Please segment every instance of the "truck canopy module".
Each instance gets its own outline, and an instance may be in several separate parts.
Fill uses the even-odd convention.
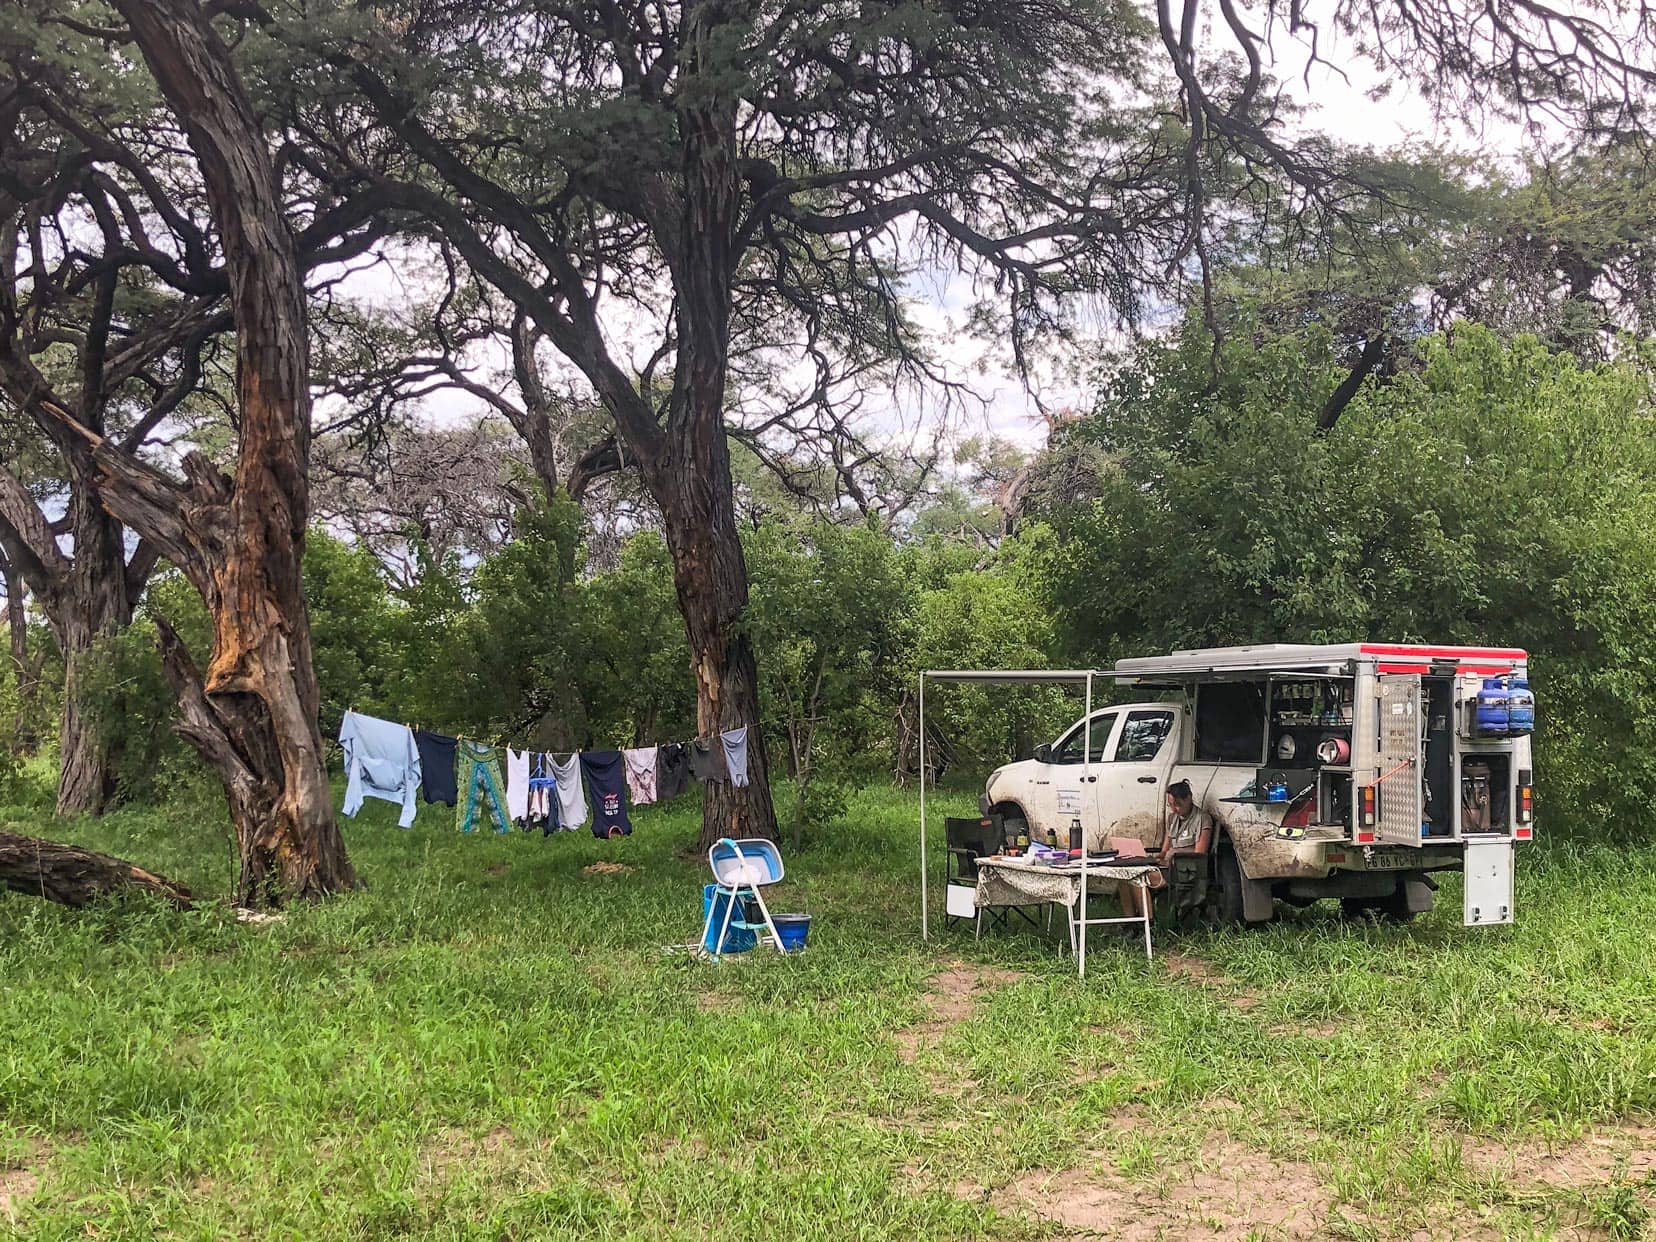
[[[1275,644],[1179,651],[1166,656],[1121,660],[1112,671],[1047,673],[927,672],[924,681],[1086,681],[1088,704],[1085,716],[1030,759],[1000,767],[987,779],[981,809],[1006,827],[1042,840],[1050,827],[1062,838],[1079,818],[1090,850],[1130,837],[1153,849],[1163,840],[1166,786],[1187,780],[1199,805],[1213,816],[1217,830],[1209,859],[1208,912],[1223,922],[1269,920],[1277,899],[1296,904],[1337,897],[1351,912],[1373,910],[1402,920],[1432,907],[1435,871],[1465,871],[1464,921],[1469,925],[1511,923],[1513,844],[1534,837],[1530,735],[1535,721],[1525,651],[1503,648],[1353,643],[1326,645]],[[1145,701],[1093,707],[1094,679],[1142,690]]]

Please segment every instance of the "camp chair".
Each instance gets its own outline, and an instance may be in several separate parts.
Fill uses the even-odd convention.
[[[946,907],[945,924],[948,928],[961,921],[971,921],[981,931],[981,921],[975,903],[978,869],[975,860],[999,853],[1003,844],[1003,828],[998,816],[973,818],[945,817],[945,829],[947,852],[945,862]],[[989,907],[985,912],[992,923],[1007,924],[1010,913],[1015,912],[1033,927],[1041,926],[1027,909],[1021,906]]]
[[[1175,924],[1182,926],[1203,915],[1208,898],[1212,856],[1205,854],[1176,854],[1171,861],[1168,878],[1171,916]]]

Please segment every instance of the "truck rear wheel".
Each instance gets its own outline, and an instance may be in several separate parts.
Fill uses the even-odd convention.
[[[1345,898],[1341,900],[1342,914],[1348,919],[1362,919],[1371,913],[1387,922],[1403,923],[1414,919],[1416,912],[1409,908],[1405,887],[1401,879],[1392,893],[1382,897]]]
[[[1220,846],[1215,859],[1214,885],[1210,905],[1214,922],[1223,928],[1243,924],[1244,911],[1241,869],[1234,851],[1227,842]]]

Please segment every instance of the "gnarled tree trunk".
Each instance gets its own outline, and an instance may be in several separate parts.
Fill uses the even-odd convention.
[[[777,811],[770,801],[770,775],[758,710],[758,665],[741,619],[747,608],[747,565],[737,533],[729,448],[724,429],[725,386],[730,374],[730,283],[735,276],[735,234],[742,210],[742,186],[735,162],[735,100],[709,94],[678,113],[684,139],[684,205],[679,272],[679,349],[672,410],[666,425],[666,469],[655,470],[651,491],[661,507],[679,601],[696,668],[696,731],[705,736],[747,725],[747,786],[709,783],[702,807],[702,849],[724,836],[777,836]],[[719,53],[713,44],[725,10],[716,0],[685,8],[684,71],[686,78],[717,71]]]
[[[14,744],[21,753],[31,753],[38,741],[33,717],[40,669],[29,653],[27,612],[24,581],[21,573],[0,547],[0,579],[4,583],[9,639],[9,654],[17,691],[17,715],[13,729]]]
[[[736,232],[741,209],[741,184],[736,164],[736,101],[710,93],[680,110],[685,152],[676,376],[661,461],[647,476],[662,513],[697,683],[699,734],[706,735],[748,725],[748,784],[710,783],[706,787],[700,845],[705,849],[721,836],[778,836],[760,719],[757,663],[742,621],[749,599],[747,570],[736,525],[730,462],[724,422]],[[725,14],[721,3],[705,2],[686,9],[683,54],[686,78],[717,70],[718,52],[712,45]]]
[[[200,676],[168,627],[161,628],[165,663],[184,710],[180,731],[218,772],[225,785],[239,849],[238,902],[255,907],[352,888],[357,883],[334,815],[318,721],[319,697],[300,573],[308,508],[309,390],[307,325],[301,269],[284,215],[268,145],[228,56],[197,0],[116,0],[140,51],[181,123],[198,160],[225,256],[237,336],[238,454],[233,481],[197,454],[185,460],[186,488],[104,441],[94,455],[105,476],[104,503],[188,575],[207,603],[213,626],[212,657]]]

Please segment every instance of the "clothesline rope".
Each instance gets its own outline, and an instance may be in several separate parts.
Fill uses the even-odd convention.
[[[623,750],[637,748],[626,744],[561,751],[544,750],[534,747],[520,746],[502,738],[481,738],[471,733],[454,730],[427,729],[423,724],[398,721],[416,732],[423,730],[455,737],[501,749],[526,750],[533,754],[566,755],[572,758],[585,751],[610,749]],[[744,724],[716,733],[694,736],[688,739],[670,739],[681,744],[700,742],[710,742],[749,726]],[[345,713],[358,711],[354,706],[342,706],[324,699],[319,706],[339,714],[342,723]],[[759,723],[759,728],[773,727],[781,722],[773,720]],[[663,745],[671,743],[655,742],[642,745]],[[325,731],[337,734],[337,726]]]

